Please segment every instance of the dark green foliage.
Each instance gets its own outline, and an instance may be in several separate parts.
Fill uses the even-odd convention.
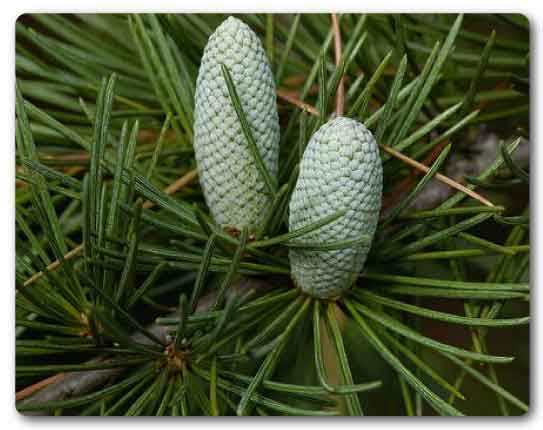
[[[16,26],[16,151],[17,175],[16,214],[16,384],[19,391],[63,371],[67,380],[88,371],[107,368],[110,377],[96,386],[79,381],[72,397],[48,395],[46,391],[62,387],[63,379],[17,402],[18,410],[70,415],[400,415],[521,414],[528,410],[527,344],[497,341],[494,332],[526,336],[529,293],[529,173],[518,159],[519,148],[529,133],[528,28],[523,17],[490,15],[340,15],[343,49],[341,61],[335,65],[330,15],[239,15],[262,37],[280,92],[298,100],[294,104],[280,97],[281,141],[278,182],[264,169],[228,68],[222,69],[246,139],[274,198],[269,212],[255,234],[223,232],[210,218],[197,182],[192,144],[193,100],[199,61],[208,38],[226,15],[39,15],[22,16]],[[299,161],[312,132],[330,116],[341,81],[345,84],[345,115],[363,121],[384,148],[391,148],[429,167],[423,174],[384,150],[384,211],[366,266],[352,290],[336,301],[323,302],[304,296],[292,285],[287,257],[289,246],[328,251],[367,242],[366,237],[328,243],[308,243],[303,236],[334,221],[341,212],[297,231],[288,232],[288,203],[297,177]],[[414,205],[457,158],[468,152],[482,125],[499,135],[498,150],[481,170],[454,179],[490,199],[492,207],[457,190],[415,209]],[[181,177],[185,182],[176,193],[171,188]]]

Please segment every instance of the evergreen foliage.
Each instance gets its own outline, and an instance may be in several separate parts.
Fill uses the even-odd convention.
[[[514,15],[340,15],[338,20],[343,44],[339,53],[330,14],[236,15],[257,32],[268,54],[277,87],[281,135],[278,179],[269,211],[255,234],[226,232],[214,223],[198,185],[193,145],[194,95],[199,64],[209,36],[228,15],[66,15],[40,14],[22,16],[16,24],[16,238],[16,362],[17,409],[24,413],[71,415],[398,415],[522,414],[528,410],[527,389],[509,388],[501,374],[512,367],[526,386],[527,371],[514,357],[528,358],[527,344],[520,349],[500,340],[500,333],[524,333],[529,320],[529,173],[517,160],[517,150],[529,133],[529,30],[526,18]],[[290,278],[288,249],[339,250],[357,245],[356,241],[304,242],[304,236],[336,220],[340,212],[296,231],[288,231],[288,208],[305,146],[316,129],[342,104],[346,115],[370,128],[382,150],[384,207],[367,263],[355,286],[336,301],[316,300],[295,289]],[[500,134],[500,150],[483,171],[456,181],[441,173],[483,124]],[[430,207],[415,210],[413,203],[438,180],[456,191]],[[247,139],[249,133],[236,89],[227,88]]]

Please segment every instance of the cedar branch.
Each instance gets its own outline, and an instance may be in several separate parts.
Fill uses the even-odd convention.
[[[72,398],[83,395],[98,386],[122,374],[123,368],[67,372],[54,375],[38,382],[19,391],[16,395],[18,400],[23,400],[22,404],[29,403],[41,403]],[[228,297],[241,296],[252,290],[258,295],[264,294],[279,286],[284,285],[285,281],[280,277],[273,277],[265,280],[253,278],[241,278],[227,290]],[[213,291],[200,298],[195,312],[205,312],[215,303],[217,291]],[[151,324],[146,329],[165,342],[169,342],[168,335],[170,329],[166,325]],[[134,341],[147,346],[151,341],[140,332],[136,332],[131,337]],[[103,357],[97,357],[89,361],[89,363],[103,360]],[[33,416],[40,412],[32,412]]]
[[[487,206],[494,207],[495,205],[483,196],[448,177],[437,172],[435,179],[469,196]],[[429,167],[403,154],[384,144],[379,144],[380,147],[386,152],[410,166],[425,173],[429,171]],[[317,109],[289,95],[287,97],[279,95],[279,90],[278,93],[279,97],[303,109],[313,115],[318,116],[319,114]]]
[[[47,266],[45,269],[34,274],[23,283],[23,287],[27,287],[41,278],[46,274],[57,269],[63,261],[71,259],[77,256],[83,249],[84,246],[82,242],[63,256],[62,260],[56,260]],[[166,194],[170,195],[174,194],[194,180],[198,174],[197,169],[193,169],[168,186],[163,190]],[[148,200],[143,204],[143,208],[148,209],[153,207],[155,203]]]

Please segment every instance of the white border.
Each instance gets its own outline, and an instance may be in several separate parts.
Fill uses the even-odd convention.
[[[404,2],[397,0],[366,1],[278,0],[264,4],[240,0],[221,2],[202,0],[191,3],[178,1],[148,0],[82,0],[75,2],[52,0],[41,3],[35,0],[8,0],[2,4],[0,45],[3,62],[1,84],[2,106],[2,127],[0,196],[5,199],[0,211],[0,240],[2,244],[1,272],[3,280],[1,287],[3,324],[0,332],[2,336],[2,388],[0,402],[1,420],[10,429],[45,428],[93,428],[99,426],[104,430],[133,427],[146,428],[152,425],[167,428],[191,427],[210,428],[217,426],[232,428],[253,428],[255,424],[262,428],[273,428],[279,424],[286,428],[344,426],[352,428],[372,428],[377,426],[387,429],[424,427],[429,428],[462,426],[467,430],[517,426],[532,429],[543,427],[543,415],[539,402],[542,374],[539,368],[541,360],[539,335],[541,331],[537,310],[541,309],[541,294],[536,293],[541,253],[538,223],[541,213],[541,200],[537,194],[541,187],[542,175],[538,172],[543,152],[536,147],[542,144],[539,131],[541,91],[538,71],[543,70],[540,48],[542,44],[543,10],[539,5],[543,2],[469,0],[441,1],[431,0]],[[214,12],[218,11],[279,12],[465,12],[509,12],[524,13],[530,19],[532,35],[532,71],[531,75],[532,95],[531,117],[532,149],[532,245],[532,287],[534,291],[532,334],[532,356],[531,365],[532,394],[530,415],[520,418],[406,419],[402,418],[324,419],[283,418],[279,419],[223,419],[219,421],[210,419],[107,419],[92,418],[30,419],[19,416],[14,409],[14,347],[13,336],[14,314],[14,153],[14,23],[19,14],[31,12]]]

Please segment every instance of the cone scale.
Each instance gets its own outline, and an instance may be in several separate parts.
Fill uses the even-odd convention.
[[[343,211],[347,211],[340,218],[304,236],[303,241],[309,243],[325,244],[346,240],[356,240],[363,236],[373,237],[378,222],[382,196],[382,166],[378,147],[372,134],[365,126],[354,120],[343,117],[337,117],[321,126],[309,141],[301,162],[299,176],[290,203],[289,229],[293,231]],[[292,275],[295,283],[302,291],[317,298],[328,299],[336,298],[352,285],[362,269],[371,245],[371,240],[364,244],[337,250],[328,251],[293,248],[289,251]]]
[[[211,35],[205,48],[198,74],[195,97],[194,146],[200,181],[207,204],[216,222],[224,228],[239,230],[247,226],[251,232],[257,228],[270,206],[272,198],[266,189],[266,184],[251,153],[229,95],[227,85],[221,71],[221,63],[227,67],[231,75],[259,152],[268,171],[273,178],[277,175],[279,146],[279,123],[277,110],[275,82],[264,50],[258,37],[245,23],[234,17],[229,17]]]

